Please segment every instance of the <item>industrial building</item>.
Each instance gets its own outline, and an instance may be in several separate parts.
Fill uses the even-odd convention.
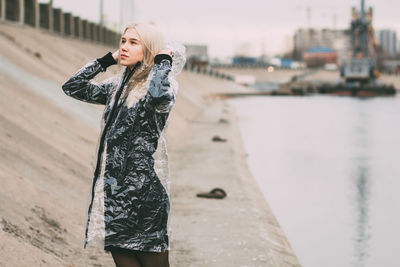
[[[388,58],[392,58],[396,57],[399,51],[398,44],[398,40],[396,31],[388,29],[385,29],[377,31],[376,36],[379,48],[379,51],[383,57]]]
[[[310,49],[303,53],[303,60],[306,64],[308,68],[309,67],[312,68],[325,66],[327,64],[337,64],[337,52],[336,52],[332,49],[328,47],[314,47]]]
[[[349,38],[345,30],[323,29],[318,29],[308,28],[306,29],[298,29],[294,36],[294,48],[293,55],[294,59],[301,61],[303,60],[304,53],[309,52],[310,49],[329,48],[337,53],[336,59],[339,60],[347,55],[344,52],[348,50],[349,42]]]
[[[208,49],[207,45],[191,44],[185,44],[186,50],[187,63],[188,63],[193,66],[205,67],[208,64],[209,60],[208,53]]]

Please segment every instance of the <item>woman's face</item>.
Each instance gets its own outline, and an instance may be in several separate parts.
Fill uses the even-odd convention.
[[[138,63],[139,61],[143,61],[144,55],[142,43],[138,34],[136,30],[131,28],[130,28],[125,31],[125,32],[122,37],[121,41],[120,50],[120,64],[124,66],[127,66],[132,67]]]

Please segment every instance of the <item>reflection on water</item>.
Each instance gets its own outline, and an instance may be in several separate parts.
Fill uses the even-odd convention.
[[[306,267],[374,267],[378,266],[393,267],[400,266],[400,259],[392,251],[400,251],[399,213],[393,206],[398,207],[400,196],[397,191],[400,186],[400,166],[397,159],[400,149],[400,98],[376,98],[366,100],[342,97],[316,96],[299,98],[293,97],[257,97],[231,100],[236,109],[250,168],[263,193],[289,240],[301,264]]]
[[[354,213],[355,215],[355,227],[356,225],[355,234],[354,245],[355,259],[354,266],[360,267],[364,267],[367,258],[369,254],[368,249],[368,243],[370,239],[369,210],[369,201],[371,197],[370,192],[370,185],[368,169],[369,168],[368,149],[369,149],[368,144],[368,116],[364,110],[359,111],[359,117],[355,125],[357,129],[356,133],[357,139],[356,145],[357,157],[355,163],[356,167],[355,182],[355,204],[356,204]],[[364,106],[360,107],[364,109]]]
[[[356,229],[355,250],[355,254],[356,258],[355,265],[361,267],[365,266],[365,261],[368,256],[368,243],[370,238],[369,227],[369,222],[368,215],[369,209],[368,204],[370,196],[369,188],[368,173],[367,167],[362,165],[361,161],[358,167],[358,171],[356,184],[356,188],[357,192],[356,201],[357,209],[355,213],[357,215],[356,220]]]

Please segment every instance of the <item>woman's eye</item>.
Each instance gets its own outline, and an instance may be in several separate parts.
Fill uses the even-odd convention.
[[[136,44],[136,42],[132,41],[131,40],[131,44]]]
[[[122,40],[121,43],[125,43],[125,40]]]

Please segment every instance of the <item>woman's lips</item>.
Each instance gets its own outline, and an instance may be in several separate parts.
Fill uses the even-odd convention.
[[[123,55],[122,53],[121,58],[126,58],[128,56],[124,54]]]

